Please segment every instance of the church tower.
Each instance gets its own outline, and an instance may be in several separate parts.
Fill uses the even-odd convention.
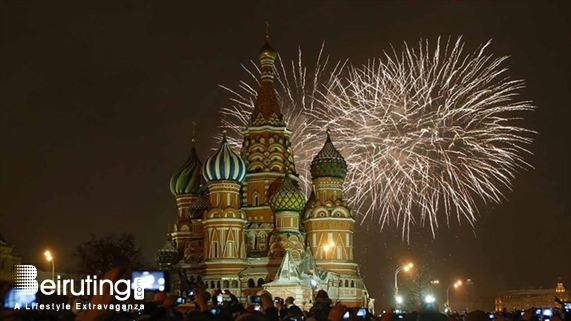
[[[197,154],[195,146],[195,139],[193,136],[190,154],[183,166],[170,178],[170,190],[176,199],[178,211],[177,221],[173,226],[170,235],[175,246],[179,253],[181,258],[185,250],[192,242],[199,244],[203,243],[201,222],[196,221],[197,216],[195,212],[196,203],[200,204],[204,191],[204,181],[202,175],[202,163]]]
[[[313,160],[310,168],[313,181],[314,195],[307,205],[305,215],[305,226],[307,233],[307,243],[311,251],[315,255],[317,267],[326,270],[333,272],[339,276],[332,282],[336,283],[334,288],[340,290],[338,293],[328,293],[337,297],[345,304],[358,306],[362,301],[355,301],[357,297],[362,297],[365,291],[363,283],[358,271],[358,265],[353,258],[353,237],[355,220],[347,202],[343,199],[342,186],[347,173],[347,165],[345,159],[334,146],[331,139],[329,130],[327,130],[327,137],[323,147]],[[357,296],[353,295],[344,297],[342,287],[354,288],[358,291]]]
[[[205,242],[204,254],[206,269],[206,275],[202,278],[213,288],[221,288],[228,289],[239,296],[239,273],[246,268],[246,252],[244,234],[244,230],[246,222],[244,214],[240,209],[240,190],[246,174],[246,167],[241,158],[230,149],[224,134],[220,147],[205,163],[203,167],[203,175],[209,191],[209,208],[203,219]]]
[[[290,140],[291,133],[287,128],[278,101],[274,86],[274,64],[277,57],[277,51],[270,45],[268,32],[266,32],[266,43],[259,52],[258,56],[261,66],[261,80],[257,99],[247,127],[243,132],[244,138],[241,155],[246,167],[246,176],[243,189],[242,208],[246,214],[248,223],[247,232],[247,248],[248,256],[256,257],[267,256],[269,249],[269,237],[274,229],[274,215],[269,203],[270,198],[281,184],[285,173],[296,175],[293,152]],[[277,268],[281,260],[272,263]],[[297,177],[292,176],[293,180],[298,181]]]

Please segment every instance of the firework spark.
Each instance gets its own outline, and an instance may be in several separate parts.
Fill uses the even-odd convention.
[[[314,112],[319,102],[315,98],[322,87],[332,85],[346,67],[346,62],[339,61],[331,65],[329,56],[324,56],[324,43],[317,57],[315,68],[308,70],[304,63],[301,49],[299,49],[298,59],[291,62],[287,69],[281,56],[278,57],[274,80],[279,103],[288,128],[292,131],[291,139],[297,171],[300,177],[303,189],[308,192],[311,185],[311,176],[309,172],[309,166],[313,158],[322,146],[324,130],[311,125],[316,121]],[[240,81],[237,90],[221,85],[219,86],[230,93],[232,105],[221,109],[222,116],[222,126],[228,129],[228,141],[231,146],[237,149],[241,149],[243,141],[242,132],[246,127],[253,109],[260,85],[260,74],[259,63],[252,61],[250,67],[242,65],[250,77],[249,81]]]
[[[311,126],[322,127],[329,126],[337,132],[336,143],[347,157],[352,201],[365,217],[369,216],[378,218],[381,228],[393,222],[402,228],[403,238],[408,236],[409,227],[416,222],[428,223],[434,235],[439,225],[437,213],[444,213],[448,225],[450,217],[456,216],[459,223],[464,219],[473,225],[477,218],[479,206],[492,202],[499,203],[503,201],[505,191],[510,190],[517,171],[532,167],[523,159],[529,152],[526,148],[532,141],[533,132],[517,125],[521,113],[535,109],[530,102],[517,100],[518,93],[524,86],[523,80],[511,80],[506,74],[507,68],[502,67],[507,58],[484,53],[490,42],[481,46],[474,53],[464,54],[464,43],[460,37],[456,42],[443,41],[439,38],[433,53],[427,40],[421,40],[417,49],[404,45],[402,53],[392,52],[361,67],[350,67],[347,76],[339,77],[322,94],[323,108],[314,109],[315,119]]]
[[[292,62],[290,72],[279,59],[276,88],[288,127],[293,132],[292,141],[298,170],[307,189],[309,185],[309,164],[322,144],[324,128],[331,128],[335,145],[346,158],[349,168],[345,186],[351,207],[365,218],[377,218],[382,228],[393,223],[402,230],[403,238],[408,238],[411,223],[429,224],[433,234],[439,225],[439,215],[444,214],[447,224],[454,215],[460,223],[464,219],[473,225],[477,218],[480,203],[500,203],[511,186],[517,172],[531,167],[525,160],[533,132],[517,125],[521,113],[535,109],[530,102],[517,100],[518,93],[524,86],[523,80],[513,80],[506,76],[505,58],[484,53],[490,43],[480,46],[476,52],[466,54],[461,37],[456,42],[444,41],[439,38],[432,52],[427,40],[421,40],[417,49],[404,44],[401,54],[395,50],[360,67],[337,63],[328,68],[328,57],[321,63],[323,46],[314,72],[310,75],[302,63],[301,50],[297,62]],[[257,93],[259,73],[256,63],[251,70],[245,67],[252,78],[253,86],[242,80],[237,91],[224,86],[233,96],[234,106],[221,110],[226,117],[223,126],[231,129],[231,143],[239,147],[242,143],[240,131],[245,128]]]

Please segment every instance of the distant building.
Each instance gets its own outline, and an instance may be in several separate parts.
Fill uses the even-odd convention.
[[[513,290],[501,293],[495,298],[495,310],[498,311],[505,309],[509,311],[516,310],[522,310],[534,307],[560,307],[560,305],[555,302],[555,296],[564,301],[570,301],[570,296],[569,291],[566,290],[562,282],[558,282],[556,288],[546,289],[535,289]]]
[[[7,243],[0,232],[0,281],[12,281],[12,265],[17,264],[21,264],[22,259],[20,255],[18,255],[16,251],[14,246]]]

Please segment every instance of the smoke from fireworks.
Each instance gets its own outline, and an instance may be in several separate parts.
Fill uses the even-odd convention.
[[[438,214],[443,214],[448,224],[450,216],[474,224],[481,203],[499,203],[504,200],[504,193],[511,188],[517,170],[529,168],[524,158],[533,132],[517,125],[519,113],[534,109],[530,102],[517,100],[518,93],[524,86],[523,80],[513,80],[505,75],[507,70],[503,65],[507,58],[484,53],[489,42],[473,53],[464,54],[464,42],[460,38],[455,42],[438,40],[432,52],[427,41],[421,40],[418,48],[412,48],[405,43],[400,54],[395,50],[360,67],[337,64],[329,73],[325,65],[318,64],[312,82],[306,83],[306,69],[302,66],[301,57],[297,63],[292,63],[293,72],[288,74],[282,64],[278,77],[278,88],[282,109],[289,128],[294,134],[292,141],[298,169],[307,180],[308,165],[322,143],[323,129],[328,127],[332,129],[334,143],[348,161],[349,169],[346,184],[350,205],[364,217],[377,218],[382,228],[393,223],[402,228],[403,238],[408,236],[410,224],[427,223],[434,234],[439,225]],[[242,82],[240,88],[247,94],[243,95],[229,89],[235,96],[235,106],[222,112],[232,116],[226,125],[240,130],[244,128],[256,94],[255,88]],[[249,73],[256,81],[259,74],[257,70]]]

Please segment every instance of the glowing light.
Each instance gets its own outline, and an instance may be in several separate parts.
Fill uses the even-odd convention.
[[[277,91],[284,116],[290,130],[297,169],[306,192],[310,183],[309,164],[322,145],[324,128],[333,128],[332,139],[349,164],[345,183],[349,204],[364,218],[375,218],[382,228],[392,224],[402,229],[402,237],[408,239],[411,224],[428,225],[434,235],[443,218],[448,225],[451,217],[474,224],[483,205],[505,201],[505,192],[510,190],[517,172],[532,167],[525,160],[534,132],[520,126],[521,113],[534,110],[531,102],[516,100],[525,82],[506,77],[505,57],[497,57],[485,52],[490,43],[485,44],[472,53],[465,53],[462,39],[443,41],[439,38],[435,46],[429,46],[428,40],[421,40],[417,49],[405,43],[401,52],[384,53],[384,58],[371,60],[365,66],[348,66],[343,62],[329,65],[329,58],[322,58],[323,46],[314,69],[309,73],[302,62],[301,49],[297,61],[292,62],[290,72],[278,58],[276,79]],[[223,87],[231,93],[234,106],[222,110],[227,116],[221,125],[230,128],[229,142],[236,147],[242,146],[241,131],[248,122],[259,84],[259,66],[253,62],[254,70],[246,69],[256,84],[241,81],[238,90]]]
[[[397,296],[396,298],[396,302],[399,304],[401,304],[403,302],[403,298],[401,296]]]
[[[427,295],[425,298],[425,302],[428,303],[434,303],[435,301],[435,297],[431,295]]]
[[[148,289],[152,289],[154,286],[155,281],[155,277],[151,274],[147,272],[144,272],[142,275],[142,284],[143,288]]]
[[[53,259],[53,257],[50,251],[45,251],[44,255],[45,255],[47,261],[52,261]]]

